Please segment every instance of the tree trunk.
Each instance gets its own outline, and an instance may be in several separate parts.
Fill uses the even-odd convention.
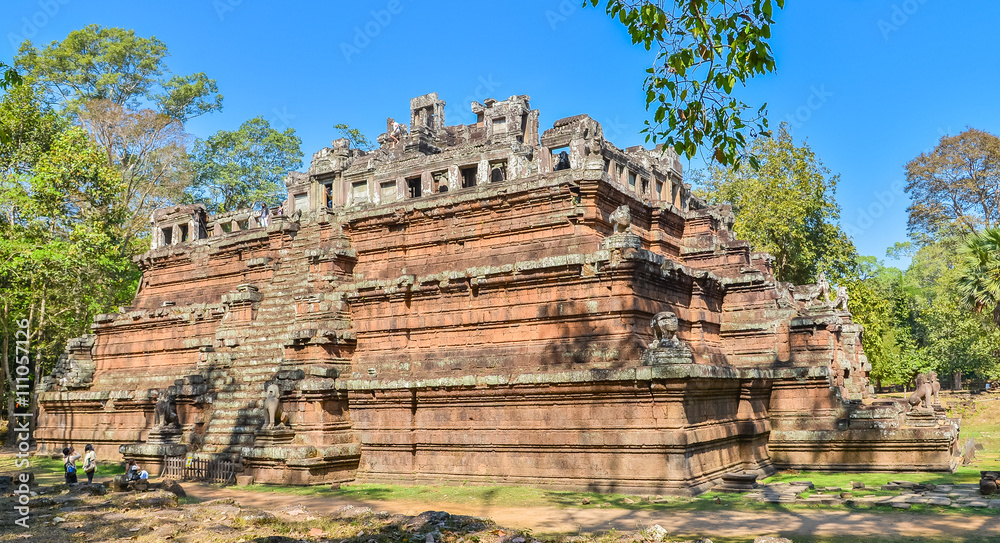
[[[8,446],[13,445],[14,435],[14,410],[16,394],[16,384],[10,369],[10,347],[11,329],[8,328],[9,304],[5,300],[0,318],[2,322],[3,333],[2,344],[2,367],[0,371],[2,375],[4,387],[9,391],[7,410],[6,416],[8,423],[7,431],[4,443]]]
[[[962,374],[960,371],[956,371],[953,375],[953,390],[958,391],[962,391]]]

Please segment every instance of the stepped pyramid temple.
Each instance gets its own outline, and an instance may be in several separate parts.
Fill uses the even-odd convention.
[[[691,494],[709,489],[734,472],[770,473],[782,468],[844,470],[952,470],[955,465],[959,421],[946,418],[927,379],[927,394],[915,402],[873,400],[861,344],[862,330],[847,310],[846,291],[826,284],[795,286],[774,280],[771,257],[734,238],[730,208],[710,205],[691,194],[675,154],[637,147],[621,149],[604,139],[601,125],[586,115],[563,118],[543,132],[527,95],[472,103],[475,124],[446,126],[443,101],[434,93],[411,99],[410,126],[389,120],[374,152],[352,149],[344,138],[315,154],[307,172],[287,175],[287,201],[264,218],[249,210],[209,216],[201,205],[176,206],[153,213],[151,250],[136,259],[143,275],[132,306],[96,317],[91,334],[71,341],[53,374],[40,383],[36,438],[43,452],[92,442],[104,458],[134,458],[153,474],[172,457],[233,460],[259,483],[312,484],[346,482],[461,482],[547,485],[557,488]]]

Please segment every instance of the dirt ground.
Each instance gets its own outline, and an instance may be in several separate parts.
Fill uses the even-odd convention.
[[[295,542],[380,543],[535,543],[539,540],[567,543],[614,543],[678,541],[704,536],[731,541],[752,541],[755,536],[780,535],[797,541],[800,535],[813,542],[819,536],[848,536],[866,541],[905,537],[905,541],[1000,541],[996,515],[935,514],[888,511],[880,513],[850,511],[842,508],[757,511],[714,510],[690,511],[640,511],[608,508],[506,507],[448,504],[446,514],[438,504],[397,501],[356,501],[339,498],[259,492],[187,482],[183,501],[167,491],[104,493],[103,486],[42,486],[31,501],[31,514],[27,530],[13,524],[13,500],[8,496],[0,497],[0,542],[46,543],[131,541],[164,543],[291,543]],[[660,536],[653,536],[650,527],[661,526]]]
[[[872,513],[833,509],[770,511],[737,511],[722,509],[717,511],[663,512],[614,509],[584,509],[543,507],[521,508],[449,504],[446,509],[453,514],[486,517],[502,526],[539,533],[592,533],[610,530],[629,531],[642,530],[656,524],[675,534],[705,534],[730,537],[753,535],[796,534],[876,536],[880,535],[961,539],[995,532],[1000,542],[1000,524],[997,517],[989,515],[976,516],[894,512]],[[350,502],[340,499],[260,493],[231,488],[192,484],[185,486],[189,496],[199,499],[233,498],[243,505],[265,508],[274,507],[279,500],[284,506],[292,504],[320,513],[330,513],[348,505],[383,510],[396,514],[413,515],[435,508],[435,504],[391,501]]]

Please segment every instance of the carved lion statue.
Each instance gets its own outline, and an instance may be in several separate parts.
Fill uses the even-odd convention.
[[[931,386],[933,402],[933,405],[940,405],[939,395],[940,389],[940,383],[936,372],[933,371],[926,373],[928,382]]]
[[[164,427],[166,426],[175,427],[179,426],[179,418],[176,409],[175,397],[169,394],[167,389],[162,389],[158,391],[156,404],[154,410],[154,427]]]
[[[614,230],[614,234],[628,233],[630,232],[631,218],[630,208],[626,205],[621,205],[609,217]]]
[[[673,312],[667,311],[656,313],[651,321],[650,326],[654,332],[655,340],[649,346],[649,348],[680,347],[680,342],[677,337],[677,333],[679,326],[677,317]]]
[[[287,415],[282,412],[280,408],[280,388],[275,384],[269,384],[266,389],[266,395],[264,401],[264,407],[266,411],[266,418],[265,427],[273,427],[277,425],[287,425],[288,420]]]
[[[816,292],[816,299],[822,302],[830,303],[830,285],[826,277],[825,272],[821,272],[817,275]]]
[[[836,297],[833,302],[833,309],[841,309],[845,311],[849,311],[848,307],[849,297],[848,292],[846,286],[836,286]]]
[[[915,379],[916,389],[907,399],[911,408],[917,407],[928,408],[932,407],[933,394],[933,387],[925,374],[918,374]]]

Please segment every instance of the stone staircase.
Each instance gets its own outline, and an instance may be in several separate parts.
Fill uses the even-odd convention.
[[[280,372],[293,375],[296,368],[285,363],[285,345],[297,330],[295,297],[316,293],[316,285],[310,285],[309,261],[305,253],[319,244],[319,231],[310,228],[310,235],[300,235],[291,241],[285,240],[273,277],[268,283],[257,285],[263,297],[251,322],[223,322],[216,337],[227,338],[238,337],[238,344],[209,355],[206,360],[206,368],[215,391],[214,411],[207,425],[202,452],[218,454],[239,454],[241,448],[253,445],[259,430],[265,422],[266,415],[263,406],[266,384],[278,377]]]

